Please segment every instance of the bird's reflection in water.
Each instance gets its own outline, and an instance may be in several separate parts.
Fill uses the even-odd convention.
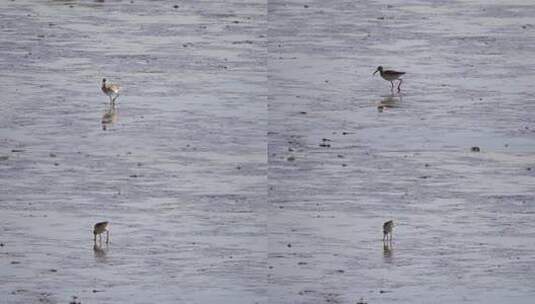
[[[377,108],[379,112],[383,112],[384,110],[392,108],[396,108],[400,106],[399,104],[402,100],[402,96],[401,94],[397,95],[391,94],[393,95],[383,96],[383,98],[379,103],[377,107]]]
[[[115,103],[116,102],[110,102],[106,108],[101,120],[102,124],[102,130],[106,130],[117,122],[117,109]]]
[[[95,243],[93,247],[94,256],[96,261],[101,262],[106,262],[108,249],[107,245],[104,247],[100,244]]]
[[[383,242],[383,255],[385,262],[389,263],[392,262],[393,256],[393,251],[392,242],[388,240]]]

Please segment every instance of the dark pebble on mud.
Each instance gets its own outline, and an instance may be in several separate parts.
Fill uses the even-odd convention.
[[[287,161],[295,161],[295,157],[291,156],[287,158]]]
[[[59,163],[55,162],[54,164],[55,166],[59,166]]]
[[[4,247],[4,243],[0,243],[0,247]]]
[[[136,178],[139,176],[135,174],[133,174],[129,176],[132,178]]]
[[[11,152],[15,153],[24,152],[24,150],[20,149],[12,149]]]
[[[238,24],[241,22],[236,20],[231,23]]]
[[[309,5],[304,5],[304,8],[309,8]]]
[[[475,146],[471,148],[471,151],[474,152],[480,152],[480,148],[476,146]]]
[[[58,271],[55,269],[51,269],[48,271],[55,273]]]
[[[287,246],[289,248],[293,247],[292,246],[291,243],[288,243]]]
[[[307,262],[298,262],[298,265],[307,265]]]
[[[525,169],[528,171],[531,171],[531,167],[529,167]]]
[[[325,142],[332,141],[330,139],[326,138],[322,138],[322,141]]]
[[[426,163],[425,166],[425,167],[429,167],[430,165]]]
[[[338,154],[337,157],[340,158],[344,158],[344,156],[340,154]]]
[[[22,262],[16,261],[11,261],[11,264],[16,265],[16,264],[20,264]]]
[[[241,170],[241,167],[239,166],[236,167],[237,170]]]
[[[331,145],[329,144],[322,143],[318,145],[321,147],[331,147]]]
[[[345,271],[340,269],[335,272],[341,273],[345,273]]]
[[[346,167],[348,165],[344,163],[343,162],[342,167]]]
[[[300,114],[305,115],[308,113],[304,111],[301,111]]]
[[[178,5],[174,5],[174,6],[172,7],[176,9],[180,7]]]
[[[50,153],[49,156],[53,158],[57,157],[56,156],[56,154],[54,153]]]

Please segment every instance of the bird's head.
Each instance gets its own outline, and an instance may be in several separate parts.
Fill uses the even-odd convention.
[[[106,78],[103,78],[102,81],[104,83],[106,83]]]
[[[378,72],[382,72],[383,71],[383,67],[382,66],[378,66],[376,70],[373,74],[374,75]]]

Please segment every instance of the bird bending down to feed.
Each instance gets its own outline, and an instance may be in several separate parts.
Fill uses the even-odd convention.
[[[121,88],[118,85],[114,84],[107,84],[106,82],[106,78],[103,78],[102,80],[102,84],[101,88],[104,93],[110,98],[110,102],[114,102],[117,98],[119,96],[119,92]]]
[[[109,242],[109,234],[108,223],[107,221],[105,222],[100,222],[94,225],[94,231],[93,229],[94,239],[95,244],[97,235],[99,235],[100,239],[100,243],[102,240],[102,233],[106,232],[106,244],[110,243]]]
[[[402,81],[401,76],[405,74],[405,72],[400,72],[392,70],[383,70],[383,66],[379,66],[373,74],[374,75],[378,72],[379,72],[381,77],[386,80],[391,82],[391,90],[395,89],[394,88],[394,80],[398,80],[399,81],[398,86],[398,92],[400,92],[400,88]]]
[[[392,239],[392,232],[394,224],[395,223],[391,220],[386,222],[383,225],[383,241],[389,240],[390,242]]]

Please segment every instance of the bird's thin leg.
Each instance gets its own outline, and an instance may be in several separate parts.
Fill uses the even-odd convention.
[[[96,234],[94,234],[94,242],[96,245]]]
[[[400,92],[400,87],[402,83],[402,79],[400,77],[398,87],[398,92]]]
[[[394,86],[393,81],[389,81],[391,82],[391,90],[393,90]]]
[[[110,243],[109,242],[109,231],[105,231],[107,232],[106,240],[106,244]]]

